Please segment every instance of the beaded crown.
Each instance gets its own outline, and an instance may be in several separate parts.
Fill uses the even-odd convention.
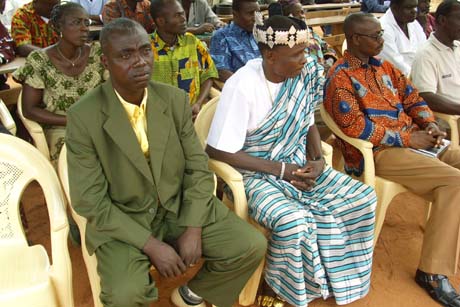
[[[308,28],[304,29],[297,29],[293,26],[287,31],[274,30],[270,25],[265,31],[261,28],[263,25],[263,18],[261,12],[256,12],[256,21],[254,25],[253,32],[254,37],[257,42],[265,44],[272,48],[276,45],[287,45],[291,48],[298,44],[307,43],[309,40],[309,33]]]

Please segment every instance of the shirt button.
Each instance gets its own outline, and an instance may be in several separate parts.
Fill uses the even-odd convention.
[[[149,211],[150,214],[155,214],[155,208],[150,208]]]

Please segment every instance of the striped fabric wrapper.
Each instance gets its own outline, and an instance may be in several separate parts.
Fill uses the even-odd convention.
[[[327,166],[323,173],[317,178],[315,187],[308,191],[302,191],[287,182],[268,174],[246,171],[242,171],[251,215],[257,222],[271,230],[271,235],[265,271],[265,279],[269,286],[281,297],[294,306],[307,306],[314,298],[334,296],[338,305],[347,304],[364,296],[369,292],[373,249],[373,239],[376,197],[373,189]],[[322,87],[320,73],[312,63],[308,63],[300,75],[285,81],[277,97],[272,110],[258,127],[248,133],[243,150],[251,155],[266,159],[296,164],[302,166],[306,164],[306,138],[316,102],[321,100]]]

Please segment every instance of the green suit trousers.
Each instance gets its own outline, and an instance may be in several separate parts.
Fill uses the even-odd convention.
[[[237,217],[233,212],[229,211],[227,215],[219,220],[202,228],[202,254],[205,261],[202,267],[195,277],[188,284],[189,288],[195,293],[214,305],[221,307],[231,307],[236,300],[240,292],[265,255],[267,245],[265,237],[251,225]],[[155,283],[150,276],[149,271],[151,265],[148,257],[135,247],[120,241],[110,241],[97,248],[95,252],[98,262],[98,272],[101,279],[101,300],[104,306],[124,307],[147,306],[159,296]],[[174,215],[166,211],[160,207],[151,227],[153,236],[166,242],[172,242],[182,234],[185,228],[177,225]]]

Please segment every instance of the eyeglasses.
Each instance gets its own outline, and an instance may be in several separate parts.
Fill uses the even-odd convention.
[[[82,18],[76,18],[67,24],[73,27],[81,27],[79,26],[83,25],[87,27],[91,24],[91,20],[90,19]]]
[[[384,30],[382,30],[377,33],[379,34],[373,35],[357,33],[354,33],[354,35],[363,36],[371,38],[375,40],[376,41],[377,41],[382,38],[384,34]]]

